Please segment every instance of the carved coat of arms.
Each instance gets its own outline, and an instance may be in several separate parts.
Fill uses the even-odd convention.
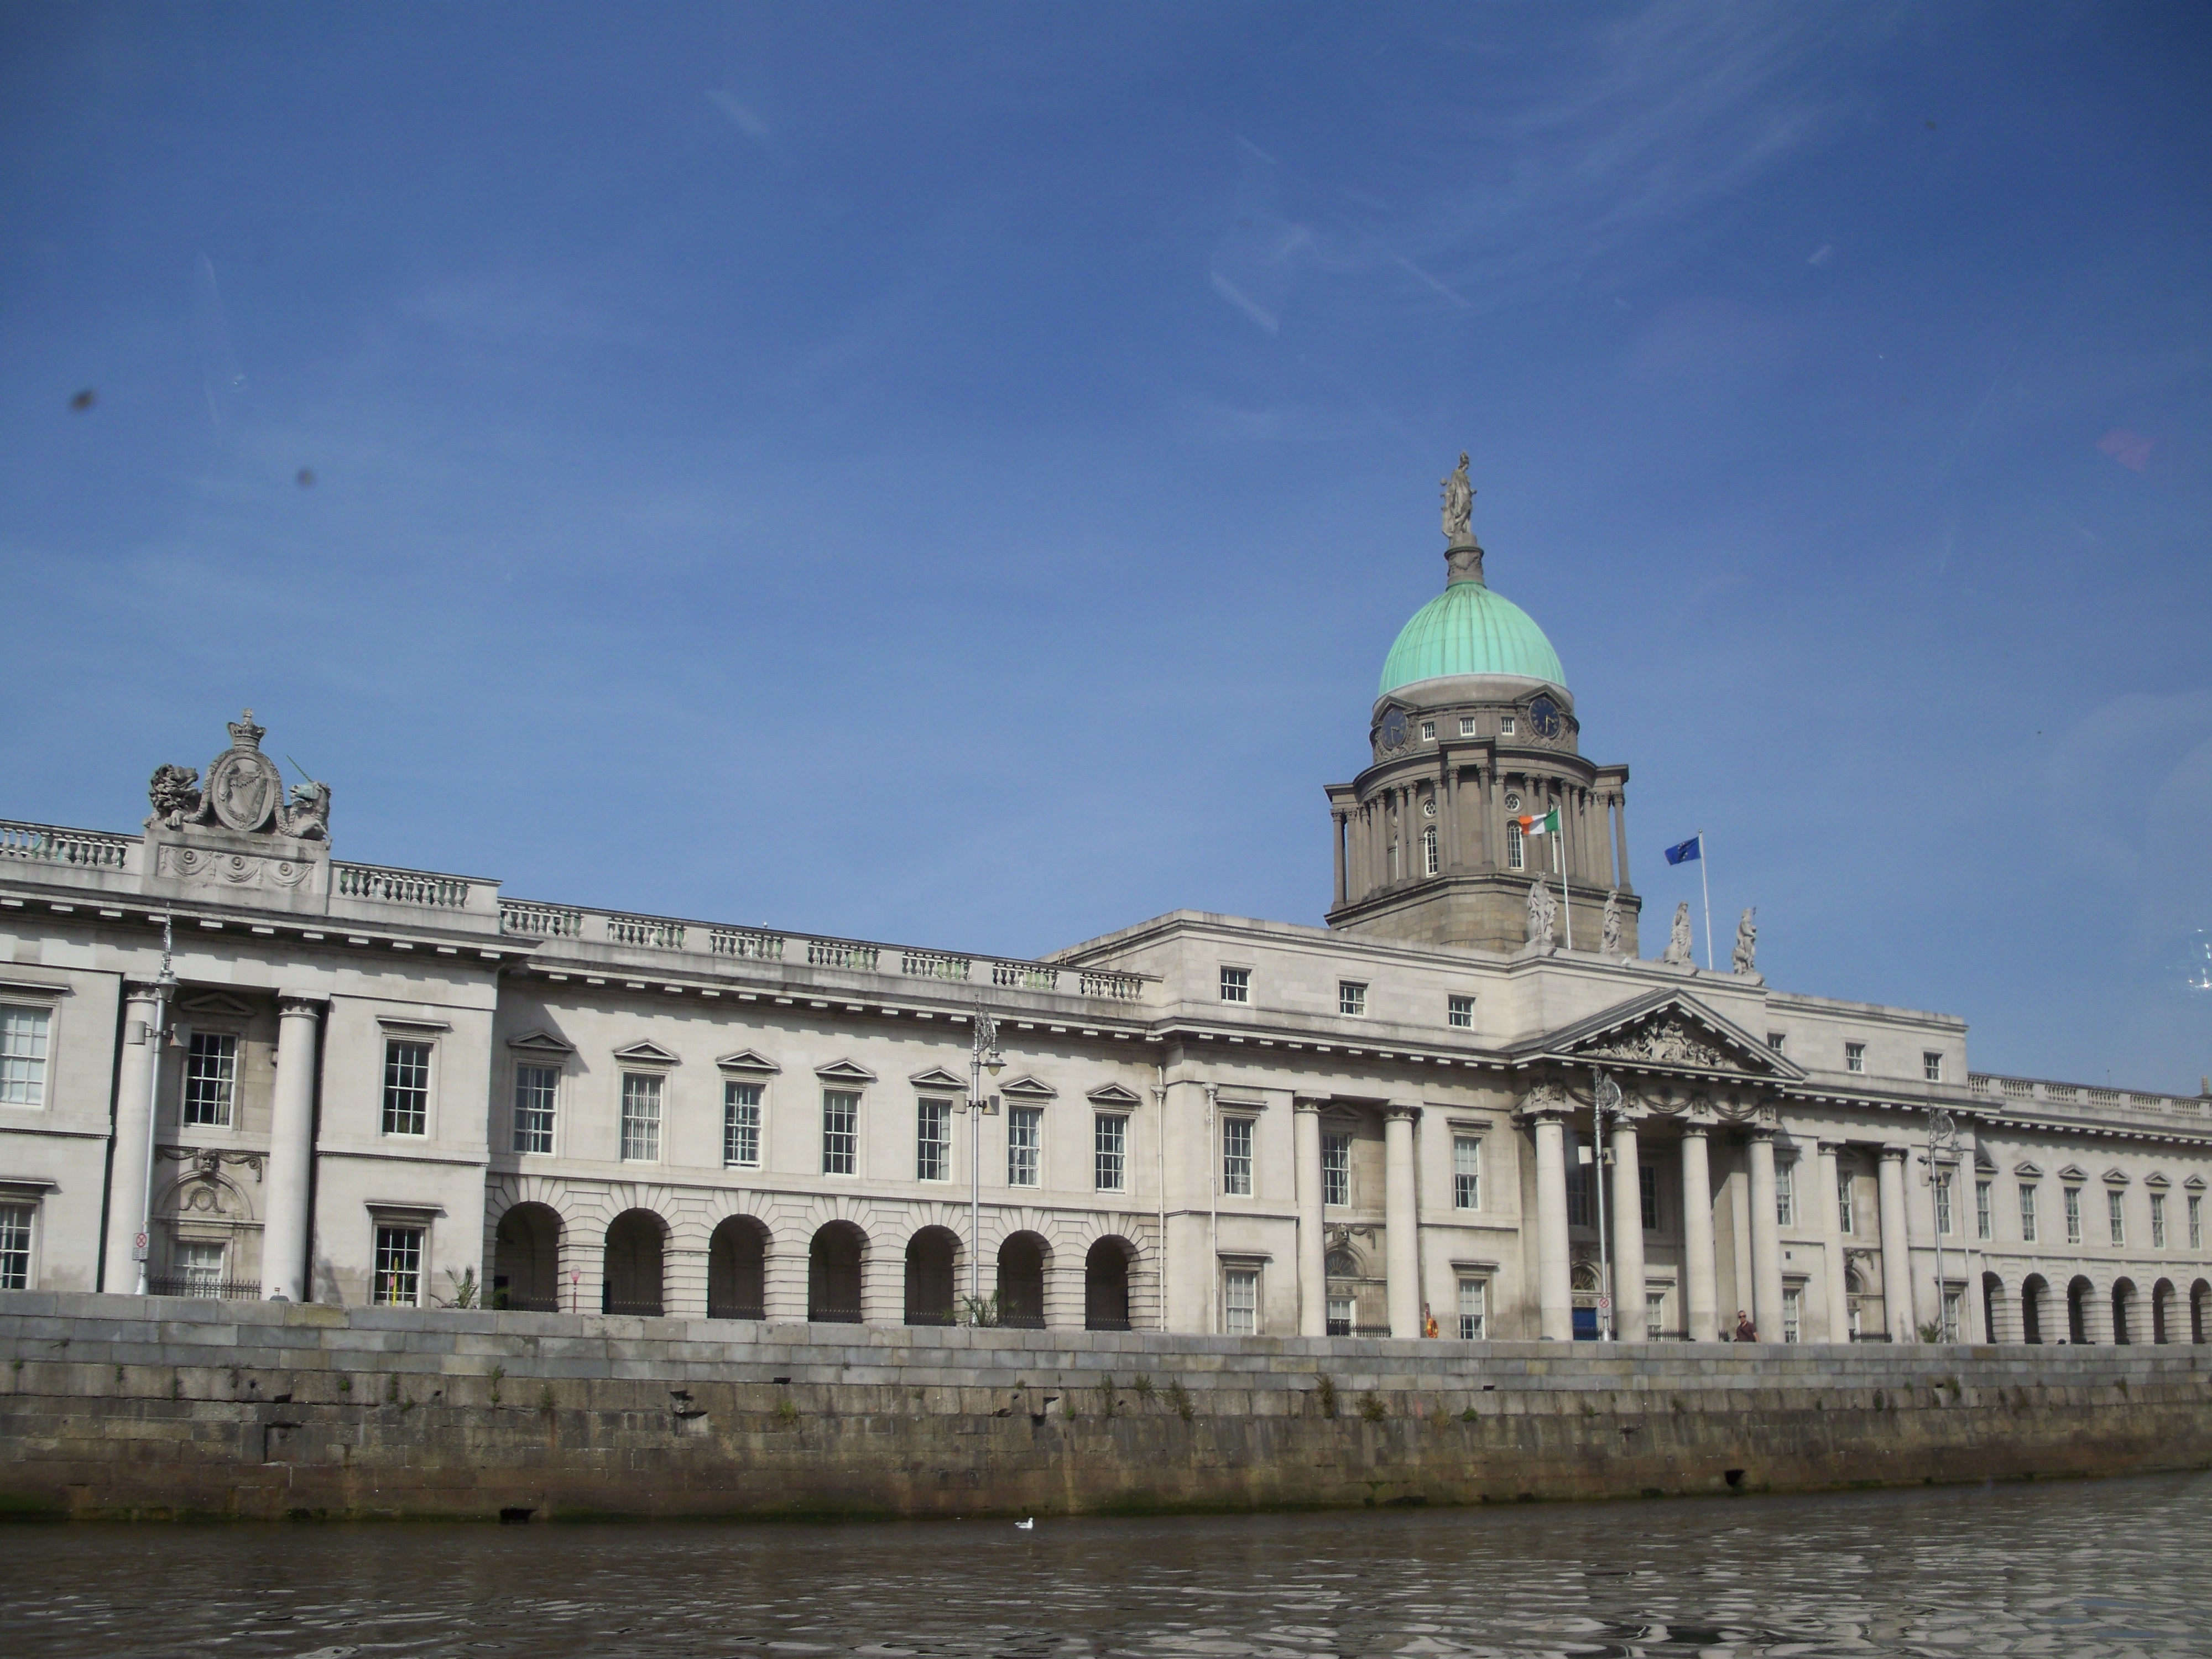
[[[1708,1069],[1730,1068],[1730,1059],[1727,1052],[1706,1039],[1677,1013],[1646,1023],[1586,1052],[1591,1056]]]

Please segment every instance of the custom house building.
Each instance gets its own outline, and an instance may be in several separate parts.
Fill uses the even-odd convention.
[[[1007,1325],[1306,1336],[1711,1340],[1747,1326],[1765,1341],[2203,1342],[2212,1313],[2203,1197],[2212,1167],[2212,1101],[1975,1072],[1961,1018],[1776,989],[1759,975],[1748,912],[1727,969],[1694,964],[1686,917],[1644,918],[1629,860],[1628,767],[1589,759],[1568,678],[1541,629],[1486,582],[1462,459],[1445,491],[1446,582],[1388,651],[1357,776],[1328,789],[1333,902],[1322,927],[1179,910],[1032,961],[604,909],[503,892],[498,880],[337,860],[329,786],[286,787],[250,712],[206,770],[163,764],[142,834],[0,823],[0,1287],[513,1309],[730,1321]]]

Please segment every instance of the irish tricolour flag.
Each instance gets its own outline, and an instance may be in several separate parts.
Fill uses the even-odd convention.
[[[1541,815],[1522,815],[1516,820],[1524,836],[1531,836],[1559,833],[1559,822],[1558,810],[1556,805]]]

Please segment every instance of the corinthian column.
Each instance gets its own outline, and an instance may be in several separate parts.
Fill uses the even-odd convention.
[[[1772,1129],[1762,1127],[1752,1130],[1748,1145],[1752,1300],[1753,1319],[1761,1342],[1782,1341],[1782,1285],[1777,1188]]]
[[[1614,1225],[1613,1294],[1616,1340],[1639,1341],[1648,1340],[1644,1310],[1645,1272],[1638,1134],[1633,1122],[1618,1121],[1612,1133],[1613,1158],[1612,1200]]]
[[[263,1244],[263,1296],[269,1300],[305,1301],[309,1243],[309,1206],[319,1013],[323,1000],[285,994],[279,998],[280,1018],[269,1158],[269,1176]]]
[[[161,1036],[159,994],[152,984],[132,982],[125,985],[125,1037],[118,1071],[113,1154],[109,1183],[102,1289],[113,1294],[143,1291],[145,1264],[137,1258],[133,1245],[143,1221],[151,1146],[152,1093],[159,1061]]]
[[[1327,1334],[1326,1278],[1320,1115],[1322,1102],[1311,1099],[1294,1100],[1294,1146],[1297,1219],[1297,1269],[1299,1303],[1299,1334],[1303,1336],[1322,1336]]]
[[[1846,1269],[1838,1196],[1838,1145],[1824,1139],[1818,1144],[1817,1170],[1819,1213],[1822,1221],[1825,1294],[1828,1305],[1827,1333],[1830,1342],[1848,1343],[1850,1337]]]
[[[1545,1340],[1572,1341],[1573,1324],[1564,1126],[1559,1113],[1547,1112],[1536,1116],[1533,1126],[1536,1160],[1537,1236],[1537,1294],[1540,1336]]]
[[[1682,1128],[1683,1216],[1685,1295],[1688,1336],[1693,1341],[1717,1340],[1717,1291],[1708,1147],[1709,1131],[1705,1123],[1687,1122]]]
[[[1332,840],[1335,907],[1340,908],[1346,902],[1346,816],[1342,811],[1332,811]]]
[[[1391,1106],[1386,1110],[1386,1252],[1387,1300],[1393,1337],[1413,1338],[1421,1334],[1421,1298],[1419,1278],[1418,1200],[1414,1158],[1414,1126],[1419,1114],[1417,1107]]]
[[[1881,1152],[1878,1193],[1885,1320],[1893,1342],[1915,1340],[1917,1331],[1905,1206],[1905,1148],[1885,1146]]]

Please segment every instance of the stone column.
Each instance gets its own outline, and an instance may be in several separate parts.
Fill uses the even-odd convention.
[[[596,1314],[600,1310],[605,1264],[605,1217],[595,1215],[579,1224],[564,1218],[557,1253],[557,1310],[561,1312]]]
[[[1305,1337],[1327,1334],[1325,1242],[1321,1149],[1320,1100],[1301,1098],[1294,1101],[1294,1149],[1297,1219],[1297,1275],[1299,1302],[1299,1334]]]
[[[267,1300],[305,1300],[310,1244],[309,1212],[319,1019],[324,1000],[286,994],[279,997],[279,1028],[268,1164],[269,1173],[263,1245],[263,1295]]]
[[[1627,833],[1626,824],[1625,790],[1615,796],[1616,843],[1619,865],[1619,888],[1623,891],[1631,890],[1631,884]]]
[[[1772,1129],[1759,1126],[1750,1132],[1747,1146],[1750,1189],[1752,1316],[1761,1343],[1782,1341],[1782,1284],[1777,1188]]]
[[[764,1323],[804,1324],[808,1314],[810,1236],[796,1227],[777,1231],[770,1243],[763,1265]],[[969,1255],[965,1241],[956,1255],[956,1297],[966,1295],[969,1284]],[[585,1304],[587,1311],[597,1311],[596,1294]]]
[[[1086,1259],[1084,1254],[1072,1248],[1054,1250],[1045,1267],[1043,1293],[1043,1315],[1048,1328],[1085,1329],[1087,1323],[1086,1280]],[[889,1322],[903,1322],[903,1299],[896,1314]],[[1134,1272],[1131,1275],[1131,1289],[1133,1293]]]
[[[1612,1132],[1613,1246],[1613,1326],[1619,1340],[1645,1341],[1645,1269],[1638,1133],[1633,1122],[1617,1121]]]
[[[1847,1343],[1850,1339],[1846,1265],[1838,1190],[1838,1144],[1823,1139],[1819,1143],[1816,1178],[1820,1188],[1818,1200],[1823,1237],[1825,1293],[1828,1306],[1827,1336],[1831,1342]]]
[[[709,1251],[702,1243],[695,1242],[679,1247],[672,1237],[664,1248],[663,1285],[663,1311],[667,1316],[703,1318],[708,1312]]]
[[[1903,1342],[1917,1340],[1906,1214],[1905,1148],[1885,1146],[1881,1152],[1878,1192],[1885,1319],[1893,1341]]]
[[[902,1326],[904,1308],[904,1255],[902,1247],[890,1240],[886,1229],[881,1235],[870,1237],[865,1247],[861,1267],[861,1322],[866,1326]],[[1053,1262],[1045,1263],[1045,1282],[1049,1285]]]
[[[109,1186],[104,1267],[100,1288],[111,1293],[131,1293],[141,1289],[142,1264],[134,1258],[134,1242],[144,1216],[149,1161],[151,1154],[151,1094],[160,1060],[159,1003],[151,983],[126,982],[124,1042],[117,1078],[114,1148]]]
[[[1545,1340],[1572,1341],[1573,1324],[1564,1124],[1558,1113],[1547,1113],[1536,1117],[1533,1125],[1536,1162],[1537,1232],[1537,1295],[1540,1336]]]
[[[1447,757],[1441,769],[1443,801],[1439,810],[1443,823],[1443,846],[1440,863],[1440,872],[1449,875],[1462,868],[1464,861],[1462,844],[1459,805],[1459,765]]]
[[[1332,811],[1332,842],[1334,883],[1335,908],[1341,908],[1346,902],[1346,814],[1340,811]]]
[[[1618,887],[1618,843],[1613,820],[1613,797],[1608,793],[1600,793],[1596,803],[1603,843],[1602,867],[1608,884]]]
[[[1420,1114],[1417,1107],[1394,1105],[1386,1109],[1386,1255],[1387,1300],[1392,1336],[1409,1339],[1420,1335],[1421,1293],[1419,1280],[1419,1221],[1414,1145],[1415,1124]]]
[[[1684,1272],[1686,1320],[1689,1338],[1694,1341],[1714,1341],[1718,1336],[1717,1289],[1708,1147],[1709,1130],[1704,1123],[1686,1122],[1682,1129]]]

